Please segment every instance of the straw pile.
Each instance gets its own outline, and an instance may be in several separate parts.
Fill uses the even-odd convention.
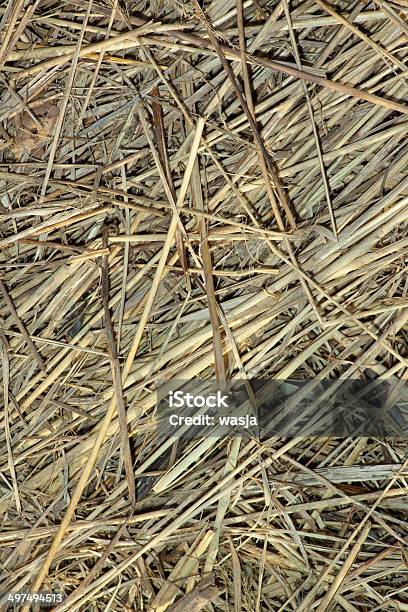
[[[407,379],[408,127],[407,91],[408,19],[407,1],[248,0],[118,2],[91,1],[10,0],[1,5],[0,83],[1,215],[0,346],[2,359],[1,592],[55,591],[67,597],[57,610],[247,611],[408,610],[406,440],[399,438],[272,438],[266,441],[201,437],[179,450],[173,439],[160,440],[155,432],[156,380],[271,378],[364,377],[367,367],[379,378]]]

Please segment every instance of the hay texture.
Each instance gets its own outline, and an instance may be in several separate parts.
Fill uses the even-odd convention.
[[[408,128],[408,6],[406,0],[347,1],[305,0],[158,0],[129,2],[114,0],[8,0],[0,5],[0,315],[1,398],[0,545],[2,609],[7,609],[6,592],[63,592],[65,599],[52,608],[59,611],[278,612],[408,610],[407,497],[407,438],[369,435],[256,439],[200,437],[181,446],[176,439],[157,436],[156,381],[214,379],[220,387],[234,380],[344,378],[396,379],[402,386],[407,378]]]

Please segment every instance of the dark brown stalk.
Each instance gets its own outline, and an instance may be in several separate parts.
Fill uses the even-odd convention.
[[[118,419],[120,431],[120,441],[128,486],[129,496],[133,507],[136,502],[135,478],[133,468],[126,415],[126,408],[123,393],[121,371],[117,351],[117,345],[115,341],[113,327],[110,314],[109,305],[109,255],[104,255],[102,259],[102,297],[104,313],[105,328],[112,370],[114,388],[116,399]],[[102,242],[103,248],[108,248],[108,226],[104,225]]]
[[[154,124],[153,127],[156,138],[159,158],[166,176],[169,188],[175,201],[178,199],[172,178],[167,148],[162,106],[159,101],[154,100],[152,104]],[[188,277],[188,266],[186,252],[182,234],[179,228],[177,228],[175,236],[176,242],[176,246],[180,261],[187,279]],[[152,91],[152,97],[159,99],[159,92],[156,86]]]
[[[0,278],[0,290],[7,305],[11,313],[14,320],[25,340],[32,353],[35,360],[38,364],[42,372],[46,373],[46,369],[45,364],[41,356],[35,346],[28,333],[24,324],[17,311],[9,294],[8,290],[6,286]]]

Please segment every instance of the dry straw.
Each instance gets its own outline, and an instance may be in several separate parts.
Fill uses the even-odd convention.
[[[256,377],[304,379],[311,387],[319,377],[352,379],[370,376],[396,383],[388,402],[405,393],[407,375],[408,133],[408,7],[405,0],[355,2],[316,0],[177,0],[128,3],[93,0],[11,0],[0,6],[0,216],[1,496],[1,606],[8,591],[56,591],[67,597],[54,610],[218,611],[407,610],[407,438],[361,433],[354,437],[200,438],[186,442],[156,433],[157,381],[214,379],[221,390],[233,380],[244,380],[252,405],[256,400],[248,381]]]

